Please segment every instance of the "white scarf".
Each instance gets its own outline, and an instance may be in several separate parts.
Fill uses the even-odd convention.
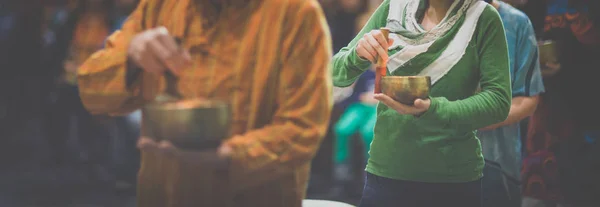
[[[487,5],[488,4],[479,0],[457,0],[452,4],[445,17],[438,25],[429,31],[424,31],[419,24],[417,18],[417,9],[421,0],[391,0],[389,8],[389,13],[386,26],[392,31],[402,31],[398,33],[390,33],[390,37],[394,42],[389,49],[392,50],[402,46],[402,49],[395,54],[390,56],[387,63],[389,72],[392,73],[402,67],[416,56],[427,52],[431,52],[435,53],[440,51],[428,51],[429,47],[455,26],[461,26],[453,39],[449,43],[445,50],[434,60],[428,65],[421,66],[417,65],[406,65],[406,67],[423,67],[418,76],[430,76],[433,85],[451,70],[454,66],[464,55],[476,29],[480,16]],[[458,20],[463,16],[466,17],[461,25],[456,25]],[[456,11],[452,16],[453,11]]]

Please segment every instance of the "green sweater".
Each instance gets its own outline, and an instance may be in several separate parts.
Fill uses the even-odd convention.
[[[508,50],[503,25],[499,15],[492,6],[487,5],[478,22],[476,30],[464,56],[448,73],[433,86],[430,92],[431,104],[430,109],[418,118],[408,115],[402,115],[382,104],[377,105],[377,121],[374,131],[374,139],[371,145],[370,156],[366,170],[375,175],[393,179],[424,182],[445,183],[474,181],[481,178],[484,164],[480,143],[475,134],[475,130],[493,124],[501,122],[507,118],[511,103],[511,93]],[[370,66],[369,62],[357,56],[355,49],[357,42],[365,33],[385,26],[388,13],[390,0],[386,0],[375,12],[366,25],[347,47],[341,49],[333,58],[333,84],[338,87],[345,87],[350,85]],[[415,75],[420,71],[415,66],[415,70],[396,70],[393,75]],[[482,92],[476,93],[479,84]]]

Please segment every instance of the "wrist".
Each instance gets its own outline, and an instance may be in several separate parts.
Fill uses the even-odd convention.
[[[357,52],[356,47],[355,47],[351,49],[349,57],[350,63],[360,70],[365,71],[368,69],[371,64],[371,63],[369,60],[359,56]]]

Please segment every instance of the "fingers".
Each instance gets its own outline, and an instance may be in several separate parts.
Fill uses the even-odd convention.
[[[157,149],[158,145],[153,139],[146,137],[141,137],[138,139],[137,146],[140,149]]]
[[[189,64],[192,62],[188,55],[186,55],[183,49],[182,50],[175,40],[168,32],[164,27],[158,27],[153,34],[152,41],[148,41],[149,47],[154,55],[158,57],[158,58],[165,67],[170,70],[175,74],[180,74],[180,71]]]
[[[380,45],[378,41],[372,36],[366,36],[366,39],[373,51],[374,50],[375,50],[377,54],[376,56],[378,57],[382,57],[385,60],[387,60],[387,55],[385,51]]]
[[[382,33],[378,30],[375,30],[371,31],[371,35],[368,36],[368,41],[377,52],[379,57],[380,56],[385,60],[387,60],[388,56],[387,49],[389,48],[388,43],[388,42]]]
[[[233,150],[232,149],[229,145],[223,144],[218,150],[218,156],[221,158],[227,158],[231,156]]]
[[[416,99],[414,102],[414,107],[418,109],[425,110],[429,108],[430,104],[431,101],[428,99],[425,100],[421,99]]]
[[[545,66],[551,69],[556,70],[560,68],[560,64],[559,63],[549,62],[545,64]]]
[[[384,94],[376,94],[375,93],[374,98],[389,107],[395,110],[399,113],[402,114],[408,114],[407,107],[402,104],[398,102],[397,102],[388,96]]]
[[[430,106],[432,100],[428,99],[416,99],[414,103],[414,106],[411,106],[400,103],[396,101],[390,97],[384,94],[376,94],[375,93],[374,98],[390,108],[395,110],[396,111],[401,114],[405,114],[416,115],[420,114],[428,110]]]
[[[140,137],[137,143],[137,147],[142,150],[146,150],[157,151],[168,154],[173,154],[177,153],[177,149],[171,142],[164,140],[162,140],[158,142],[148,137]]]
[[[148,72],[156,74],[161,74],[165,69],[165,67],[149,48],[149,44],[148,40],[151,34],[152,33],[143,33],[133,39],[129,49],[128,54],[131,60],[138,66]]]
[[[179,45],[172,36],[171,37],[165,29],[161,29],[158,34],[156,38],[157,39],[156,43],[162,46],[163,51],[155,51],[161,58],[161,59],[166,66],[176,74],[179,74],[182,69],[191,64],[191,58],[188,52]]]
[[[169,141],[165,140],[161,140],[158,144],[158,150],[159,150],[164,153],[173,155],[177,153],[177,148]]]
[[[170,70],[175,74],[180,74],[180,71],[191,64],[191,57],[188,51],[181,48],[175,40],[169,33],[165,27],[160,27],[154,29],[148,30],[134,37],[129,47],[128,54],[131,59],[139,66],[145,70],[152,73],[161,74],[166,70]]]
[[[374,30],[365,34],[358,42],[356,50],[359,56],[368,60],[373,63],[377,62],[377,57],[381,57],[386,61],[388,57],[388,52],[389,45],[393,44],[393,40],[387,40],[382,33],[378,30]]]
[[[388,40],[386,40],[385,36],[383,34],[380,30],[374,30],[370,32],[372,37],[378,42],[378,46],[382,47],[383,49],[387,49],[389,46]]]
[[[377,53],[364,38],[359,40],[358,45],[356,51],[359,56],[360,57],[361,57],[368,60],[373,63],[376,61]]]

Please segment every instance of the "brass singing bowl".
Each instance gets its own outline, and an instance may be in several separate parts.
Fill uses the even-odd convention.
[[[543,66],[547,63],[553,63],[557,62],[558,53],[556,43],[552,41],[544,41],[538,45],[539,51],[539,56],[540,62]]]
[[[143,116],[143,132],[145,136],[158,140],[170,140],[176,147],[194,149],[214,147],[218,146],[222,140],[228,137],[231,123],[231,110],[229,105],[224,102],[211,100],[199,99],[182,100],[162,102],[157,102],[146,105],[142,110]]]
[[[416,99],[424,99],[428,98],[431,86],[431,80],[429,76],[387,76],[382,78],[380,83],[382,92],[384,94],[403,104],[409,105],[413,105]]]

